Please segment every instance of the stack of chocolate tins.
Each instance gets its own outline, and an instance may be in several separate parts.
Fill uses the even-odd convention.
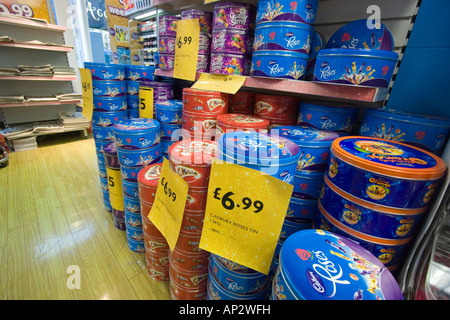
[[[259,0],[257,9],[255,33],[253,48],[251,76],[256,76],[289,79],[294,80],[303,80],[306,73],[312,39],[314,32],[312,25],[315,21],[316,13],[318,4],[318,0],[301,0],[293,2],[289,0]]]
[[[104,146],[103,150],[104,154],[106,170],[107,174],[108,184],[114,224],[116,228],[123,231],[126,230],[125,222],[124,205],[123,192],[122,181],[120,171],[120,164],[118,158],[115,142],[116,141],[112,141]]]
[[[325,48],[326,44],[326,40],[322,33],[314,29],[312,37],[311,46],[306,70],[305,79],[309,81],[313,79],[313,76],[316,60],[317,55],[319,51]]]
[[[177,22],[182,18],[174,16],[164,16],[159,18],[159,25],[158,29],[159,35],[159,68],[162,70],[173,70],[174,66],[175,54],[175,47],[177,28]]]
[[[277,249],[277,254],[283,243],[289,235],[301,230],[312,228],[314,219],[318,216],[318,202],[324,179],[325,171],[327,167],[332,142],[339,137],[336,133],[329,131],[319,130],[309,127],[287,126],[285,127],[278,127],[271,130],[271,135],[278,135],[297,144],[299,148],[300,154],[297,165],[294,178],[294,187],[291,199],[280,237]]]
[[[151,81],[141,81],[139,85],[140,90],[145,89],[153,91],[153,119],[156,119],[156,109],[155,104],[160,102],[174,99],[174,84],[169,82]]]
[[[255,99],[255,103],[254,110],[253,114],[261,118],[268,119],[270,123],[269,129],[276,127],[281,126],[292,126],[296,125],[298,115],[300,100],[299,98],[290,96],[282,96],[262,94],[256,94]]]
[[[111,126],[116,122],[127,118],[126,81],[124,81],[125,75],[125,68],[118,65],[85,62],[85,68],[91,70],[93,90],[93,103],[94,101],[92,120],[92,128],[98,161],[101,186],[102,190],[105,209],[109,212],[113,212],[110,201],[109,192],[103,147],[107,144],[114,140],[114,134]]]
[[[254,110],[255,98],[255,93],[241,90],[232,95],[230,95],[229,100],[229,113],[246,114],[253,114]]]
[[[184,88],[182,93],[183,97],[182,123],[183,135],[183,139],[208,140],[214,140],[216,132],[217,115],[229,113],[228,112],[229,95],[226,93],[198,90],[190,88]]]
[[[143,235],[138,183],[138,174],[141,169],[148,165],[162,162],[162,155],[160,143],[160,125],[158,120],[137,118],[120,121],[113,126],[114,133],[124,192],[124,207],[125,213],[127,242],[130,249],[135,252],[144,253],[144,237]],[[127,222],[132,220],[132,224]]]
[[[381,261],[392,273],[399,269],[423,219],[434,194],[438,190],[446,170],[444,161],[430,152],[402,143],[372,137],[348,136],[336,139],[331,146],[331,155],[325,177],[323,190],[320,196],[319,207],[320,212],[314,223],[315,228],[324,229],[344,236],[359,243]]]
[[[226,74],[249,75],[251,66],[252,41],[254,32],[254,27],[255,7],[251,4],[235,2],[226,2],[215,5],[214,9],[212,35],[211,56],[210,67],[209,72],[216,74]]]
[[[148,216],[154,202],[155,196],[161,173],[162,165],[161,163],[157,163],[145,167],[139,171],[138,176],[139,197],[141,206],[142,229],[143,229],[145,253],[147,270],[151,278],[158,281],[169,281],[169,260],[168,256],[169,248],[168,244],[165,238],[151,221],[149,220]]]
[[[193,9],[189,10],[181,11],[181,20],[192,19],[199,19],[199,44],[198,53],[197,68],[197,72],[201,72],[208,73],[210,65],[211,42],[212,22],[212,13],[205,11]]]
[[[164,101],[160,101],[155,103],[156,119],[160,122],[161,130],[161,145],[163,156],[168,159],[168,151],[171,145],[176,142],[182,140],[182,116],[183,102],[180,100],[168,100]]]
[[[345,136],[350,135],[353,133],[359,110],[357,106],[347,103],[320,101],[301,101],[297,126],[309,126],[321,130],[327,130],[335,132],[340,136]]]
[[[169,163],[172,169],[187,182],[189,189],[180,232],[177,242],[173,251],[169,253],[170,289],[172,299],[177,300],[204,300],[206,297],[206,287],[208,275],[208,264],[209,252],[201,249],[199,246],[205,212],[210,171],[211,167],[211,160],[215,155],[217,149],[217,145],[214,141],[196,140],[183,140],[172,145],[169,150]]]
[[[127,87],[128,118],[139,118],[139,83],[143,81],[154,81],[154,67],[142,66],[136,66],[128,65],[125,67]]]
[[[216,133],[216,140],[222,135],[228,132],[237,131],[255,131],[261,133],[268,133],[269,124],[270,124],[269,120],[257,117],[253,115],[227,113],[229,114],[222,114],[217,116]]]

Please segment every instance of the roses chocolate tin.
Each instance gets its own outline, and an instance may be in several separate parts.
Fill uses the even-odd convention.
[[[427,207],[447,168],[443,160],[433,154],[421,149],[402,143],[375,138],[356,136],[340,137],[332,142],[331,155],[326,176],[332,184],[341,190],[363,200],[387,207],[416,209]]]
[[[157,120],[140,118],[131,119],[120,121],[114,124],[113,127],[117,149],[132,150],[136,150],[149,148],[159,143],[161,134],[160,129],[160,125]]]
[[[399,286],[392,274],[375,256],[357,244],[339,235],[322,230],[310,229],[297,232],[288,237],[282,246],[279,258],[279,266],[273,280],[272,300],[403,300],[403,296]]]

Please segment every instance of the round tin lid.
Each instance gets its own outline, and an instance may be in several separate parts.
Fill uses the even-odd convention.
[[[450,128],[450,120],[442,117],[404,112],[399,110],[382,108],[378,108],[376,109],[369,109],[365,111],[365,116],[375,116],[393,120],[408,122],[417,124],[447,127]]]
[[[225,2],[223,3],[215,4],[214,9],[219,8],[237,7],[248,8],[255,8],[255,5],[246,3],[234,2]]]
[[[124,133],[131,132],[129,133],[152,132],[160,129],[160,125],[158,121],[153,119],[137,118],[129,119],[116,122],[113,126],[113,131],[117,133]]]
[[[183,94],[201,96],[222,97],[222,95],[228,95],[220,92],[212,91],[200,90],[189,88],[183,88],[182,92]]]
[[[266,128],[270,125],[270,121],[268,119],[264,119],[256,116],[244,114],[236,114],[231,113],[227,114],[222,114],[217,116],[217,124],[237,128],[251,129],[253,128],[255,129]]]
[[[266,28],[280,27],[292,29],[293,28],[304,29],[308,30],[312,32],[314,30],[313,26],[310,25],[305,23],[292,21],[267,21],[269,22],[264,22],[257,24],[255,30]]]
[[[375,25],[373,29],[369,29],[368,26],[367,19],[361,19],[349,23],[337,30],[331,37],[326,44],[326,48],[350,48],[373,49],[393,51],[394,47],[394,41],[390,31],[383,23],[379,22]]]
[[[149,165],[141,169],[138,174],[138,182],[142,184],[143,185],[150,187],[157,187],[161,173],[162,167],[162,163],[157,163],[155,164]]]
[[[336,56],[340,57],[344,56],[357,57],[364,57],[377,58],[386,59],[394,61],[398,60],[399,56],[397,52],[381,50],[367,49],[323,49],[318,51],[317,57],[323,57]]]
[[[341,137],[333,141],[331,148],[332,153],[340,159],[358,168],[387,176],[415,180],[427,180],[436,179],[442,177],[446,170],[446,166],[443,160],[431,153],[421,149],[405,144],[393,141],[376,138],[356,136]]]
[[[171,88],[173,85],[170,83],[163,82],[149,81],[141,81],[140,84],[140,86],[145,87],[152,87],[150,88],[156,87],[160,87]]]
[[[108,155],[113,156],[117,156],[117,153],[116,144],[113,140],[111,143],[109,143],[103,147],[103,152]]]
[[[156,109],[157,108],[169,110],[182,110],[183,106],[183,102],[180,100],[164,100],[166,101],[161,101],[155,102]]]
[[[277,131],[280,136],[293,141],[301,146],[331,146],[332,142],[340,136],[333,131],[321,130],[316,129],[311,127],[303,126],[280,126],[282,127],[277,127],[271,130],[271,134],[275,134]]]
[[[216,156],[217,148],[217,143],[213,141],[205,140],[183,140],[173,144],[173,145],[169,147],[169,156],[172,161],[181,163],[185,164],[198,165],[211,165],[211,159]]]
[[[234,132],[226,133],[219,138],[218,143],[218,149],[226,156],[233,159],[235,161],[253,164],[259,164],[263,165],[268,163],[272,164],[272,160],[277,160],[279,165],[297,162],[300,155],[298,145],[291,141],[281,137],[263,133],[238,131]]]
[[[297,232],[288,237],[283,244],[280,255],[280,263],[282,271],[291,290],[300,298],[308,300],[404,300],[400,287],[391,273],[379,260],[368,251],[354,242],[344,237],[322,230],[309,229]]]
[[[189,10],[185,10],[180,13],[181,16],[195,15],[212,16],[212,12],[195,9],[191,9]]]
[[[310,55],[305,53],[299,52],[288,51],[276,50],[261,50],[253,52],[253,55],[268,56],[279,56],[293,58],[304,59],[308,60],[309,56]],[[318,52],[320,53],[322,50]]]

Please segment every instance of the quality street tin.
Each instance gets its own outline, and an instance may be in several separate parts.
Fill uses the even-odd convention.
[[[359,135],[364,136],[368,136],[401,142],[415,146],[431,152],[440,157],[450,134],[450,120],[444,118],[428,115],[424,115],[404,112],[392,109],[379,108],[377,109],[367,109],[364,115],[361,126],[359,131]]]
[[[218,139],[218,146],[217,159],[240,165],[263,172],[287,183],[293,184],[294,175],[298,160],[300,155],[299,148],[295,143],[279,136],[273,136],[269,134],[263,134],[255,132],[245,132],[240,131],[236,132],[230,132],[223,135]]]
[[[333,141],[338,138],[337,133],[331,131],[319,130],[310,127],[288,126],[283,127],[277,127],[271,130],[270,133],[294,141],[299,146],[301,151],[297,168],[297,171],[314,171],[314,172],[326,170],[330,153],[330,148]]]
[[[335,139],[331,147],[331,155],[326,176],[332,184],[341,190],[363,200],[388,207],[417,209],[427,207],[440,183],[441,179],[446,171],[446,166],[443,160],[433,154],[418,148],[397,142],[376,138],[348,136]]]
[[[312,229],[310,230],[303,230],[293,234],[284,242],[280,252],[279,265],[274,279],[272,297],[277,300],[403,300],[402,293],[395,279],[388,269],[372,254],[357,244],[341,236],[326,231]]]
[[[426,208],[418,209],[414,210],[410,209],[399,209],[380,206],[357,198],[338,189],[326,178],[320,198],[321,205],[328,214],[343,224],[352,229],[372,236],[389,239],[401,239],[414,236],[422,219],[425,214]]]
[[[215,74],[245,75],[249,75],[251,70],[251,60],[250,55],[246,54],[229,53],[221,52],[211,52],[210,67],[209,72]]]
[[[252,50],[252,40],[249,34],[246,30],[233,28],[214,28],[212,34],[211,52],[224,52],[242,54],[251,54]]]
[[[176,37],[177,24],[176,22],[181,19],[181,17],[171,16],[167,15],[159,18],[159,29],[158,27],[159,36],[169,36]]]
[[[214,6],[213,19],[213,28],[222,28],[226,27],[243,29],[249,31],[254,28],[254,19],[255,9],[253,5],[244,3],[234,2],[226,2],[224,3],[217,4]]]
[[[160,125],[157,120],[140,118],[131,119],[120,121],[114,124],[113,127],[117,149],[130,150],[136,150],[149,148],[159,143],[160,139]]]

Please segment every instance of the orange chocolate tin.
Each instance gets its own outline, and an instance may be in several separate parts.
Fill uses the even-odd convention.
[[[186,113],[193,114],[201,116],[215,116],[219,114],[223,114],[228,112],[229,96],[227,93],[223,93],[219,92],[199,90],[190,88],[184,88],[182,93],[183,103],[183,114]]]

